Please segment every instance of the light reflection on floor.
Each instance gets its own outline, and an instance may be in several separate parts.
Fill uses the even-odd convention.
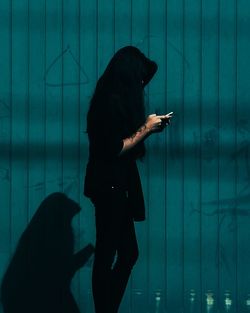
[[[128,307],[121,305],[119,313],[188,313],[250,313],[250,293],[246,293],[245,297],[241,297],[242,300],[241,303],[236,303],[235,295],[234,297],[230,290],[226,290],[221,294],[221,298],[219,299],[212,290],[207,290],[201,300],[201,295],[192,289],[190,291],[185,298],[186,298],[181,305],[181,300],[174,308],[173,305],[169,306],[166,298],[161,290],[156,290],[154,294],[150,298],[150,300],[145,302],[145,296],[141,290],[135,289],[132,293],[132,301],[131,306],[128,311]],[[181,309],[182,305],[184,307]]]

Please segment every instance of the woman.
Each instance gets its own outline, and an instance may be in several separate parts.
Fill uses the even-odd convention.
[[[143,90],[152,78],[157,70],[157,64],[149,59],[135,47],[129,46],[121,49],[114,55],[103,74],[98,81],[90,105],[87,117],[87,130],[89,141],[89,160],[87,165],[84,190],[84,194],[91,199],[95,207],[96,229],[96,242],[92,281],[93,295],[96,313],[113,313],[117,312],[129,278],[132,268],[138,258],[138,249],[134,226],[134,221],[143,221],[145,217],[145,208],[140,179],[135,160],[143,157],[145,153],[144,140],[152,133],[162,131],[166,125],[170,123],[171,114],[161,115],[152,114],[145,118]],[[113,263],[116,255],[116,263]]]

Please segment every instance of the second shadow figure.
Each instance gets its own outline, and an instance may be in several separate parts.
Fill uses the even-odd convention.
[[[5,313],[17,313],[21,312],[30,313],[80,313],[79,309],[71,292],[70,287],[71,280],[76,271],[83,266],[94,252],[93,244],[89,244],[74,255],[74,238],[71,223],[73,216],[79,212],[81,208],[76,202],[72,200],[62,193],[56,192],[44,199],[25,230],[20,239],[15,252],[3,278],[1,289],[1,299]]]

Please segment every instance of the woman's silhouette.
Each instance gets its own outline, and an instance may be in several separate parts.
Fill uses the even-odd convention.
[[[170,122],[171,114],[157,116],[156,114],[152,114],[145,118],[144,99],[144,88],[152,78],[157,70],[157,64],[149,59],[135,47],[129,46],[121,49],[114,55],[103,74],[98,81],[90,105],[87,117],[87,131],[89,139],[89,159],[86,172],[84,194],[91,199],[95,207],[96,225],[96,243],[95,256],[92,279],[93,294],[96,313],[113,313],[117,312],[129,278],[132,268],[138,258],[138,249],[134,226],[134,221],[141,221],[145,219],[145,208],[140,179],[135,160],[143,157],[145,153],[144,140],[152,133],[162,131],[166,125]],[[115,255],[117,255],[115,264],[113,264]]]
[[[62,193],[56,192],[44,199],[25,230],[20,239],[13,257],[8,267],[3,279],[1,289],[1,299],[5,313],[17,313],[21,312],[30,313],[79,313],[79,310],[70,290],[70,283],[73,276],[77,269],[84,265],[93,252],[93,246],[90,244],[75,255],[73,251],[74,247],[74,239],[71,225],[72,217],[80,211],[80,206],[75,202]]]

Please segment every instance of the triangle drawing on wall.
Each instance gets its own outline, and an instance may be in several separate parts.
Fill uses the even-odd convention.
[[[69,45],[68,45],[66,49],[51,62],[46,71],[44,77],[45,85],[51,87],[76,86],[81,85],[90,83],[89,82],[89,80],[83,68],[72,52]],[[59,81],[54,77],[58,77],[57,72],[62,73],[62,65],[65,64],[63,67],[65,72],[66,71],[70,72],[73,71],[79,71],[79,81],[70,79],[71,78],[67,79],[67,77],[60,81]],[[65,62],[67,59],[67,63]]]

